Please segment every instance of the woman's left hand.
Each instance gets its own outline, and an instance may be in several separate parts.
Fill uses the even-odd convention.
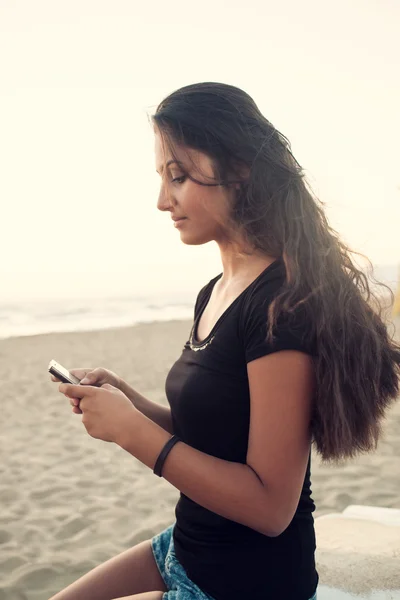
[[[79,407],[82,412],[82,422],[89,434],[94,438],[117,443],[120,438],[126,436],[127,427],[132,427],[135,417],[139,412],[133,405],[126,395],[117,388],[109,384],[105,384],[100,387],[85,385],[77,385],[61,383],[58,390],[69,398],[71,405],[76,406],[74,399],[79,399]]]

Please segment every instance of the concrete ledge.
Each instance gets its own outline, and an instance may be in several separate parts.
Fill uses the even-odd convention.
[[[318,592],[318,600],[349,600],[355,598],[373,600],[400,600],[400,510],[373,506],[350,505],[343,512],[324,515],[315,520],[317,543],[316,559],[320,580]]]

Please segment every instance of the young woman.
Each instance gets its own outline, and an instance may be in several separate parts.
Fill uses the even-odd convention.
[[[315,565],[314,503],[310,491],[310,460],[312,443],[323,461],[335,461],[375,449],[385,411],[398,394],[400,347],[391,339],[365,275],[354,264],[350,252],[328,224],[322,208],[308,188],[301,168],[291,153],[289,143],[260,112],[251,97],[237,87],[216,83],[201,83],[181,88],[162,101],[153,117],[156,169],[162,178],[157,208],[169,214],[184,244],[197,245],[215,241],[221,250],[222,272],[201,289],[195,305],[194,322],[183,350],[167,376],[166,387],[169,409],[147,400],[113,373],[102,368],[72,370],[84,385],[60,385],[92,437],[115,442],[182,492],[176,508],[176,522],[150,540],[141,543],[100,566],[55,596],[53,600],[109,600],[128,596],[132,600],[308,600],[316,597],[318,575]]]

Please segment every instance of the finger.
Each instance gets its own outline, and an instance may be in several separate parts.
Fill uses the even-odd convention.
[[[76,414],[83,414],[79,407],[74,406],[72,409],[72,412]]]
[[[61,382],[60,380],[55,377],[56,376],[51,375],[51,380],[54,382]]]
[[[80,385],[68,384],[62,383],[59,387],[59,391],[69,397],[75,397],[81,400],[85,396],[89,396],[96,392],[98,392],[98,388],[92,387],[94,386],[84,385],[85,386]]]
[[[71,406],[79,406],[80,400],[77,398],[70,398],[69,402]]]
[[[71,369],[68,371],[79,379],[81,379],[85,377],[86,375],[92,371],[93,371],[93,369],[87,368],[76,368],[72,369]]]

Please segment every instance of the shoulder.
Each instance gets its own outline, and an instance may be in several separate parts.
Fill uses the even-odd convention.
[[[268,354],[282,350],[296,350],[310,354],[314,354],[314,347],[310,339],[309,333],[312,329],[310,319],[305,310],[300,306],[289,312],[280,313],[273,331],[273,339],[268,342],[267,337],[269,325],[269,308],[272,302],[282,289],[285,282],[285,270],[283,262],[279,260],[249,290],[243,299],[239,319],[239,327],[241,339],[244,347],[247,362]]]
[[[250,285],[243,299],[241,313],[245,318],[254,311],[266,309],[273,299],[279,292],[284,284],[286,279],[285,267],[282,259],[279,259],[268,267],[260,277]]]
[[[270,304],[282,288],[286,278],[283,260],[279,259],[274,263],[255,281],[249,287],[243,297],[241,304],[241,308],[239,317],[241,329],[245,328],[255,320],[262,319],[266,324],[266,318]]]

